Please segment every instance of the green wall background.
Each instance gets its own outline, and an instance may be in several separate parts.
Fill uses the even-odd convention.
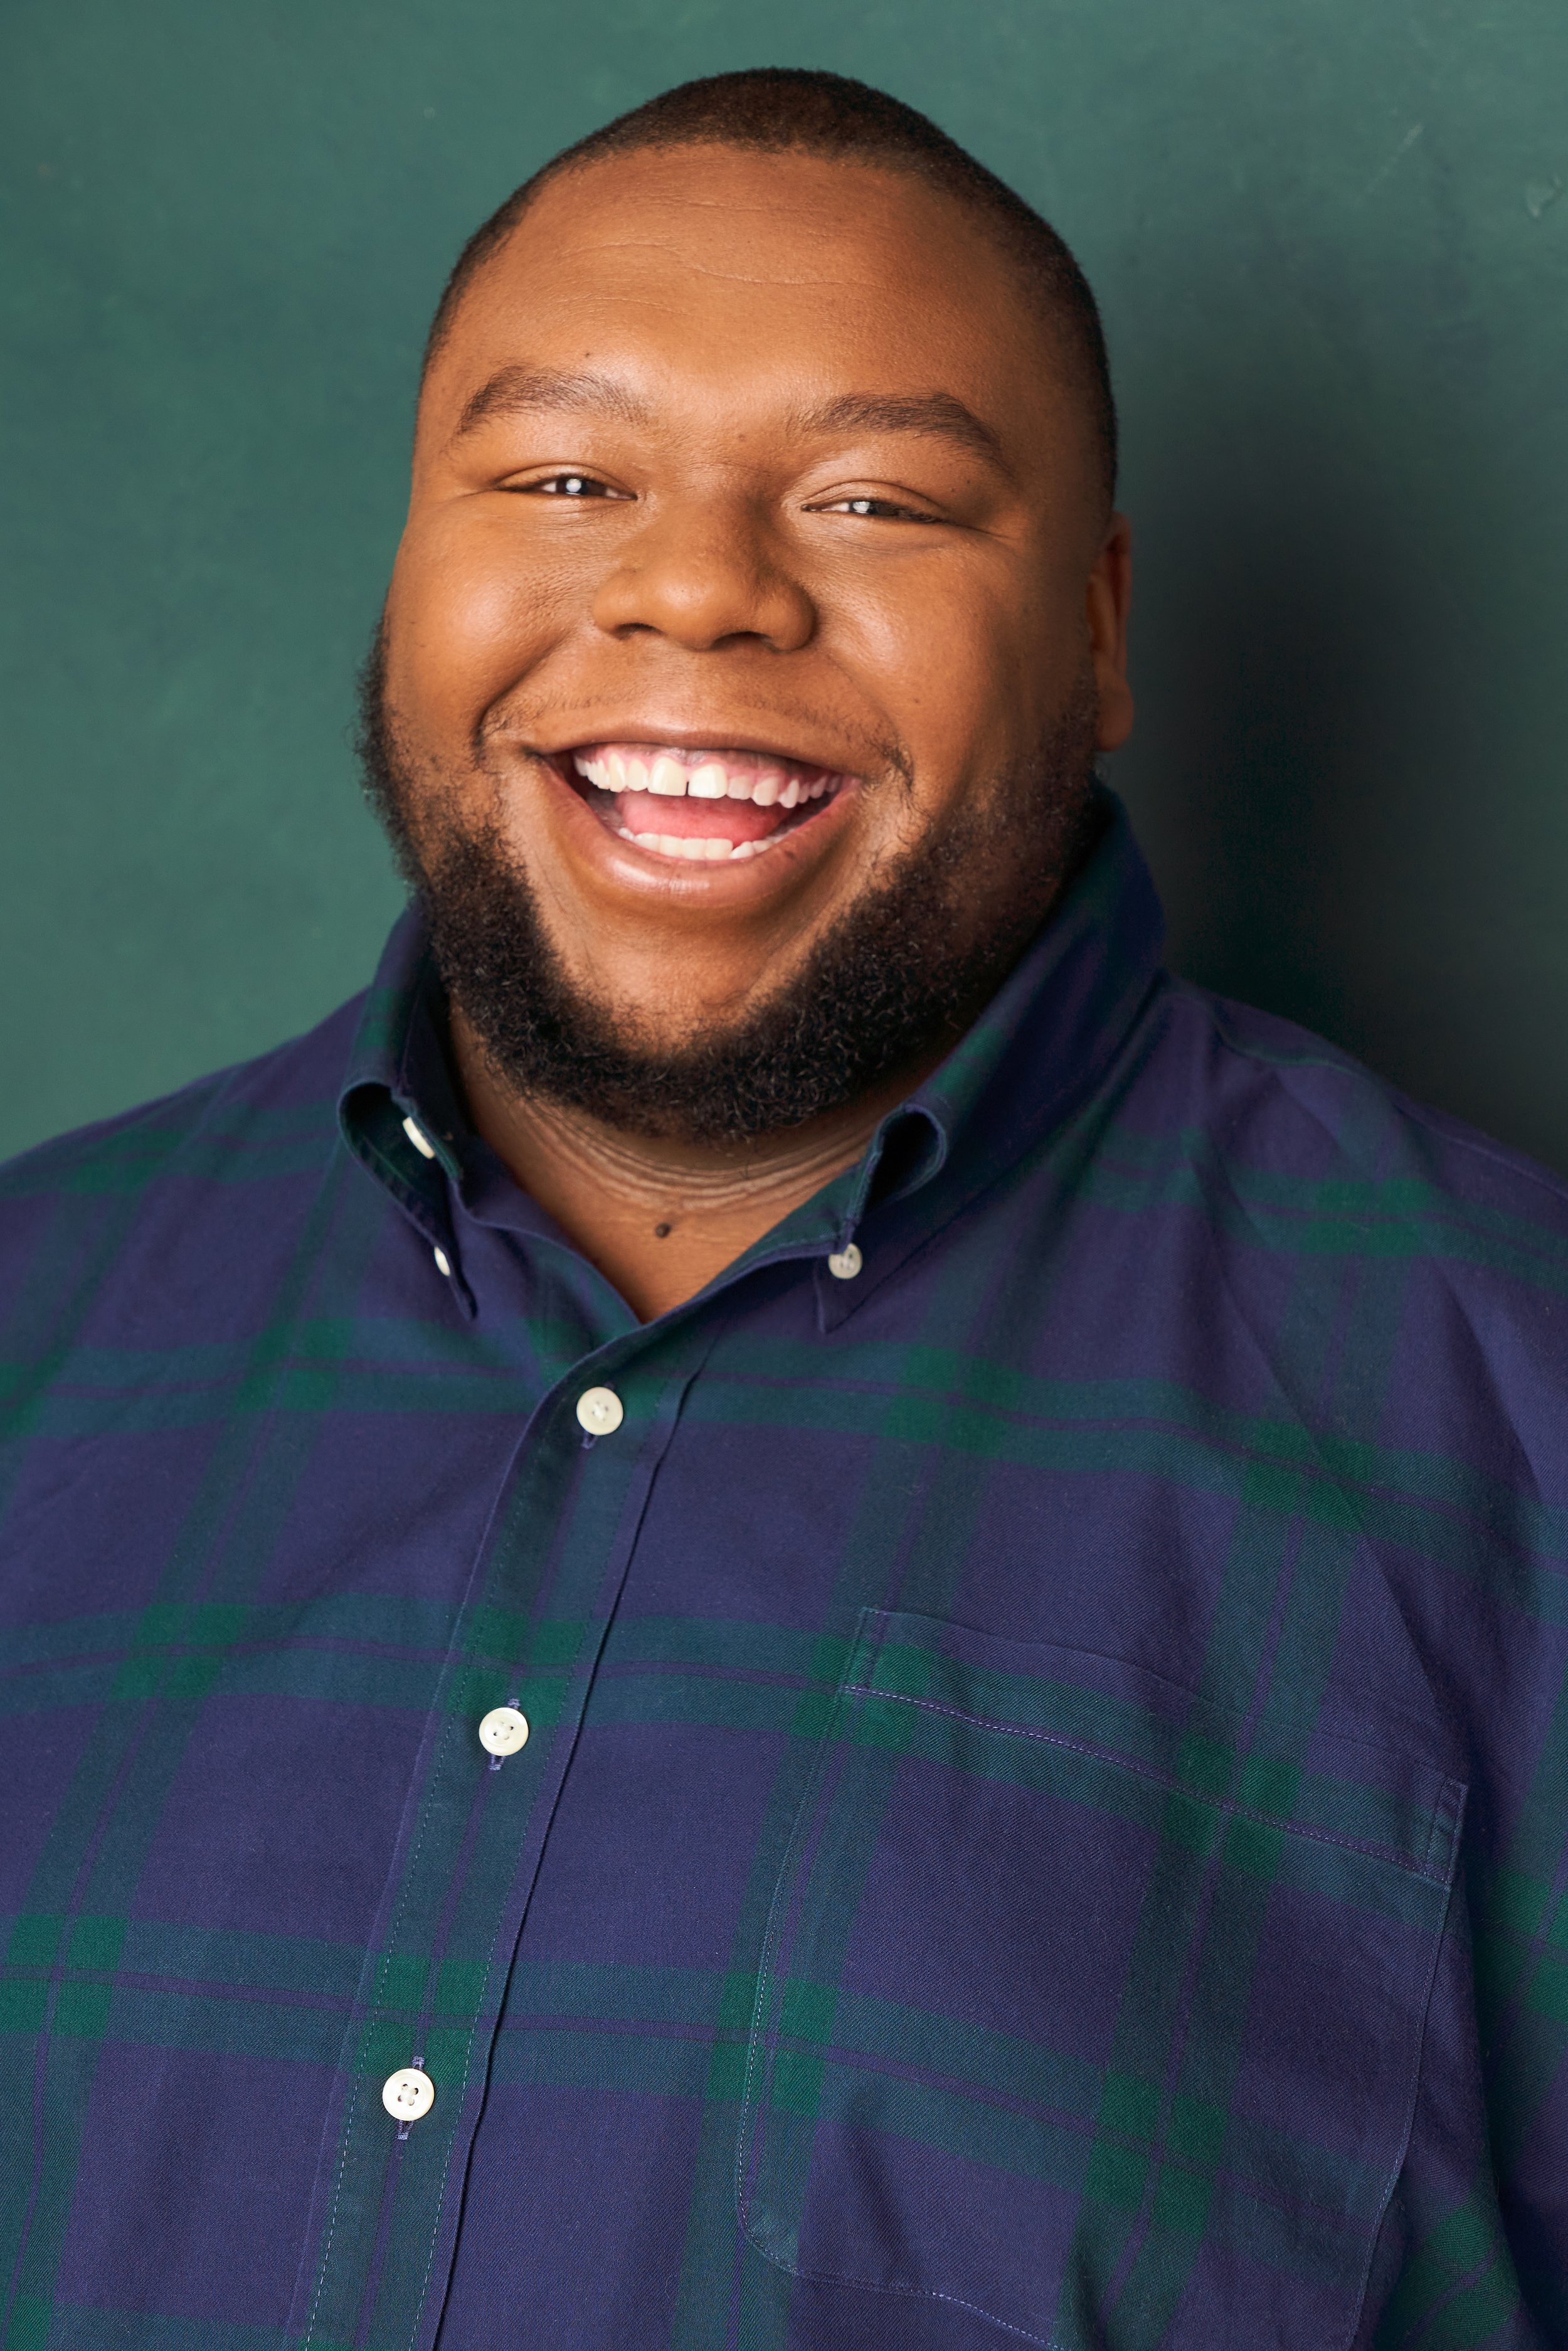
[[[1180,967],[1322,1029],[1410,1089],[1568,1168],[1568,8],[1553,0],[874,0],[863,7],[768,0],[6,0],[0,28],[3,470],[5,852],[0,876],[0,1148],[12,1149],[269,1045],[362,984],[399,898],[348,750],[352,683],[396,538],[415,357],[427,315],[459,241],[507,189],[557,146],[666,83],[746,62],[821,63],[880,82],[933,113],[1058,222],[1103,298],[1126,423],[1125,503],[1138,529],[1137,737],[1114,766],[1166,891]]]

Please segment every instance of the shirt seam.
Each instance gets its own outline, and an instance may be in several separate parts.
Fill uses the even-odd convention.
[[[1448,1875],[1437,1877],[1425,1865],[1373,1842],[1340,1835],[1187,1786],[1179,1780],[1142,1762],[1062,1734],[999,1721],[905,1693],[874,1689],[858,1682],[844,1685],[848,1695],[911,1706],[1002,1735],[1024,1738],[1057,1747],[1129,1771],[1158,1786],[1233,1817],[1386,1863],[1428,1884],[1446,1887]],[[1429,1854],[1432,1835],[1430,1825],[1424,1852]],[[1457,1783],[1444,1781],[1445,1793]]]

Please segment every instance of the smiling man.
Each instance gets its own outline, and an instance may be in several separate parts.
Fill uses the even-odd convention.
[[[375,794],[428,913],[468,1115],[497,1154],[643,1316],[679,1305],[866,1148],[881,1117],[955,1045],[1034,934],[1097,827],[1092,759],[1125,737],[1132,714],[1123,672],[1128,534],[1112,509],[1114,422],[1094,303],[1061,241],[997,183],[890,100],[788,75],[677,93],[573,150],[486,224],[462,259],[434,325],[421,405],[411,510],[368,687],[366,739]]]
[[[1051,230],[919,115],[834,76],[766,71],[687,85],[557,158],[476,235],[442,300],[420,397],[409,519],[363,690],[366,775],[413,888],[371,990],[306,1040],[13,1165],[0,1236],[10,1426],[0,1498],[0,1876],[11,2098],[0,2147],[0,2343],[16,2351],[476,2351],[515,2340],[557,2351],[1358,2351],[1568,2344],[1568,1197],[1543,1173],[1397,1098],[1328,1046],[1164,975],[1151,887],[1094,758],[1127,735],[1128,532],[1113,508],[1114,419],[1093,300]]]

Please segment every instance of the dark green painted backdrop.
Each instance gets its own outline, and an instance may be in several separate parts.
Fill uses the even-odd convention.
[[[1138,737],[1115,765],[1166,888],[1183,967],[1322,1028],[1416,1091],[1568,1167],[1568,9],[1561,0],[906,0],[846,9],[840,0],[5,0],[0,28],[0,172],[4,178],[4,1017],[0,1148],[116,1108],[304,1026],[364,979],[398,894],[357,790],[347,743],[351,681],[396,537],[415,350],[445,266],[467,228],[549,152],[664,83],[745,62],[819,62],[879,81],[927,110],[1051,214],[1079,250],[1105,303],[1127,427],[1125,499],[1139,530]]]

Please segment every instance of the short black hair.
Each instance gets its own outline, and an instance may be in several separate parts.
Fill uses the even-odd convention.
[[[708,144],[775,153],[794,152],[901,171],[942,191],[981,217],[1030,286],[1063,354],[1069,381],[1087,403],[1107,507],[1114,497],[1117,461],[1117,420],[1098,304],[1065,241],[1017,193],[917,110],[866,84],[823,70],[760,68],[692,80],[656,96],[560,152],[514,191],[466,242],[447,280],[427,338],[423,365],[427,371],[468,286],[538,193],[558,177],[602,159],[643,150]]]

